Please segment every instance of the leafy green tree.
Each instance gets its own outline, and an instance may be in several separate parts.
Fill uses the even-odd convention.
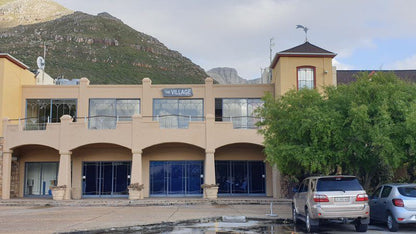
[[[359,176],[367,189],[380,183],[391,180],[396,169],[404,163],[408,162],[416,165],[414,157],[416,133],[416,104],[416,86],[398,79],[393,73],[379,73],[373,74],[363,73],[358,76],[356,81],[347,85],[341,85],[337,87],[325,87],[322,94],[315,90],[303,89],[299,91],[292,90],[276,100],[270,94],[265,97],[265,106],[259,110],[259,115],[264,118],[260,132],[264,135],[267,160],[276,164],[283,173],[300,177],[309,174],[333,174],[337,172]]]

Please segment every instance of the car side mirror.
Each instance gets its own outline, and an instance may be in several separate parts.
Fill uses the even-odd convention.
[[[292,191],[295,193],[298,193],[299,189],[297,187],[293,187]]]

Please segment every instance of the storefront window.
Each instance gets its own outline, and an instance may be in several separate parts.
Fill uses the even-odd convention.
[[[256,128],[256,123],[258,119],[255,115],[255,110],[259,107],[263,105],[263,101],[260,99],[246,99],[248,98],[240,99],[236,99],[216,99],[216,121],[222,121],[233,122],[234,128],[241,128],[245,129]]]
[[[117,121],[129,121],[134,114],[140,114],[140,99],[90,99],[89,118],[89,129],[112,129],[116,128]]]
[[[161,128],[188,128],[189,122],[196,121],[203,121],[203,117],[204,113],[203,108],[203,99],[154,99],[153,104],[153,119],[160,122]]]
[[[46,123],[51,123],[60,122],[60,118],[64,115],[68,115],[72,116],[75,120],[76,116],[77,106],[77,99],[27,99],[26,104],[26,119],[25,130],[42,130],[46,128]]]

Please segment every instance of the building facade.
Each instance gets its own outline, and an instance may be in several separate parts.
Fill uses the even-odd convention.
[[[200,85],[153,85],[149,78],[144,78],[141,85],[90,85],[87,78],[82,78],[78,85],[67,86],[23,84],[15,89],[22,93],[14,105],[20,115],[3,115],[2,198],[51,196],[53,188],[57,186],[64,189],[64,199],[81,199],[87,197],[133,197],[128,185],[137,185],[141,194],[137,198],[149,197],[192,196],[210,198],[221,196],[261,196],[280,197],[280,175],[276,167],[265,161],[263,138],[257,131],[256,123],[262,120],[255,116],[255,109],[263,104],[262,97],[268,92],[277,97],[294,88],[319,88],[324,85],[334,85],[332,61],[335,54],[307,43],[276,54],[271,67],[273,76],[271,84],[243,85],[218,85],[209,77]]]

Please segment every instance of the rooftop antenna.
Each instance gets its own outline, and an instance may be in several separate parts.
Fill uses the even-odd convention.
[[[270,38],[269,43],[270,58],[270,64],[272,61],[272,56],[273,48],[275,44],[274,42],[274,38],[272,38],[274,37]]]
[[[306,27],[302,25],[296,25],[296,29],[299,29],[300,28],[304,30],[305,34],[305,42],[308,42],[307,33],[308,30],[310,30]]]

